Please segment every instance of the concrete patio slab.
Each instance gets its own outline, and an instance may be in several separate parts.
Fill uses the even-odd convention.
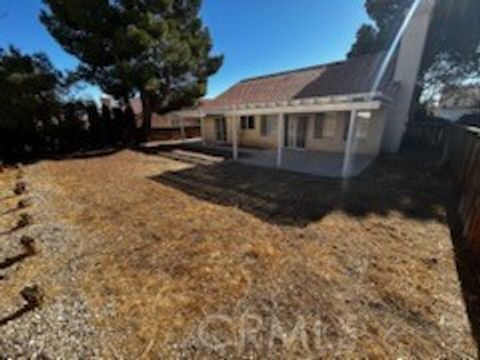
[[[305,150],[297,150],[284,148],[283,150],[282,165],[280,169],[300,173],[305,173],[319,176],[337,178],[342,177],[344,155],[339,153],[333,153]],[[244,148],[239,148],[239,155],[238,162],[250,165],[277,169],[277,150],[268,150]],[[370,155],[355,155],[352,161],[352,167],[351,172],[352,176],[357,176],[371,164],[375,157]],[[208,147],[225,154],[226,157],[230,157],[232,151],[230,147],[225,146],[219,147]]]
[[[295,172],[312,174],[320,176],[333,177],[337,178],[342,176],[343,163],[344,159],[343,154],[339,154],[315,151],[284,149],[281,169]],[[239,155],[238,161],[246,164],[266,167],[277,168],[277,152],[269,150],[259,150],[241,149]],[[374,156],[356,155],[352,162],[352,175],[357,176],[374,160]]]

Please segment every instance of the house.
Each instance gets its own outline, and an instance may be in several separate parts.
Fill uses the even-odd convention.
[[[480,86],[476,85],[472,86],[454,87],[448,87],[443,90],[441,98],[438,107],[433,109],[433,113],[437,117],[453,121],[457,121],[464,116],[473,114],[480,113]]]
[[[189,108],[176,111],[161,115],[156,113],[152,114],[151,123],[151,129],[150,140],[159,140],[163,141],[168,140],[177,140],[189,138],[200,138],[200,120],[201,116],[197,107]],[[130,99],[130,104],[137,118],[137,126],[140,127],[143,121],[142,116],[143,109],[141,99],[139,98]],[[208,100],[202,100],[199,104],[204,104]]]
[[[323,175],[347,177],[357,175],[381,152],[398,152],[404,134],[433,10],[434,2],[424,1],[415,12],[397,48],[392,51],[367,55],[345,61],[246,79],[240,82],[200,108],[202,115],[202,137],[206,146],[231,146],[233,159],[255,164]]]
[[[162,115],[157,114],[153,114],[152,119],[152,129],[178,128],[185,127],[195,127],[200,128],[200,117],[193,114],[189,116],[181,113],[174,112]]]

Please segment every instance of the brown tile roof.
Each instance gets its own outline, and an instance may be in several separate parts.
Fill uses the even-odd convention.
[[[350,60],[269,75],[243,80],[213,100],[201,107],[206,110],[222,108],[226,106],[259,103],[279,102],[300,99],[335,95],[365,93],[371,91],[375,78],[385,54],[385,52],[362,56]],[[392,65],[383,83],[382,88],[391,80],[393,66]]]

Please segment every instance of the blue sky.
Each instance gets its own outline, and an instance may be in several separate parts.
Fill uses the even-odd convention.
[[[243,78],[318,64],[344,58],[354,40],[355,34],[360,24],[368,20],[363,5],[365,0],[204,0],[202,15],[206,24],[210,28],[215,45],[214,52],[225,54],[225,63],[221,70],[210,79],[208,97],[215,96]],[[55,65],[61,69],[70,69],[76,66],[76,60],[64,52],[49,35],[37,18],[41,7],[41,0],[0,0],[0,46],[13,44],[27,52],[44,51],[49,55]],[[88,87],[82,92],[94,97],[100,92]]]

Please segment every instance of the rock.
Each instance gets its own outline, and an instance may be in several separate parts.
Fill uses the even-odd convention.
[[[32,205],[32,201],[29,199],[23,199],[18,202],[17,207],[19,209],[23,209],[31,206]]]
[[[27,214],[22,214],[21,213],[20,218],[17,222],[17,226],[16,226],[18,229],[21,228],[31,225],[33,222],[33,218],[31,215]]]
[[[44,295],[42,290],[36,285],[32,285],[34,286],[24,288],[21,292],[21,295],[23,298],[27,303],[27,307],[31,309],[34,309],[41,306],[43,304],[44,300]]]
[[[27,188],[26,183],[21,181],[16,183],[14,190],[15,195],[21,195],[25,193]]]
[[[22,237],[20,240],[21,245],[24,247],[28,255],[32,255],[36,254],[35,244],[35,240],[32,238],[28,236],[22,236]]]

